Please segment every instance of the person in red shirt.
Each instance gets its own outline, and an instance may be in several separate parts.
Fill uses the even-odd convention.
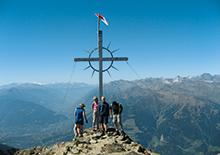
[[[98,99],[95,95],[93,98],[92,108],[93,116],[92,126],[93,130],[95,130],[96,131],[99,127],[99,104]]]

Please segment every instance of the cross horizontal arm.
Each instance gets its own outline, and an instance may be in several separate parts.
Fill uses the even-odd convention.
[[[126,57],[117,57],[111,58],[113,57],[106,57],[101,59],[103,60],[101,61],[128,61],[128,58]],[[99,58],[74,58],[75,63],[76,62],[91,61],[99,61]]]

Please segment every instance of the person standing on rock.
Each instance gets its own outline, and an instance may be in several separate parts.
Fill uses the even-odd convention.
[[[116,134],[120,134],[118,133],[122,134],[124,133],[123,130],[123,128],[121,120],[121,114],[123,110],[123,106],[119,103],[115,101],[114,100],[110,108],[110,115],[113,116],[113,123],[116,130]]]
[[[106,101],[106,99],[103,95],[101,98],[102,102],[102,105],[101,103],[99,107],[100,121],[99,119],[100,123],[100,127],[103,133],[106,133],[108,128],[107,124],[108,125],[109,112],[110,108],[109,110],[109,105]]]
[[[88,122],[85,111],[85,104],[81,103],[83,104],[79,104],[81,105],[75,109],[75,114],[74,112],[75,118],[75,128],[74,126],[75,137],[82,137],[83,135],[83,130],[84,120],[85,120],[87,124]]]
[[[93,98],[92,108],[93,116],[93,118],[92,127],[95,132],[99,127],[99,104],[98,99],[95,95]]]

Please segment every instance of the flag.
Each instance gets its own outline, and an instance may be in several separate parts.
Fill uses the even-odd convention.
[[[100,19],[101,19],[102,23],[103,21],[108,27],[109,24],[103,15],[102,15],[98,13],[94,14]]]

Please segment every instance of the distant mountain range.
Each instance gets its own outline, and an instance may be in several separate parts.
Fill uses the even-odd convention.
[[[134,137],[143,144],[162,154],[170,155],[193,154],[216,154],[220,152],[220,76],[218,75],[213,76],[207,73],[196,77],[181,77],[179,76],[173,79],[155,78],[147,78],[142,80],[130,81],[114,81],[105,86],[106,90],[106,95],[111,101],[116,100],[120,101],[124,105],[125,109],[123,115],[123,117],[125,128]]]
[[[80,99],[88,92],[95,88],[95,86],[82,83],[76,83],[70,84],[66,83],[44,84],[23,83],[25,84],[13,84],[0,86],[0,99],[3,98],[12,100],[17,100],[35,103],[43,106],[58,113],[62,114],[66,114],[66,111],[73,106]]]
[[[16,127],[27,127],[34,124],[35,125],[40,125],[42,126],[61,121],[65,120],[66,118],[65,116],[58,114],[40,105],[30,102],[20,100],[6,99],[2,99],[1,97],[0,102],[0,122],[1,126],[13,128]]]
[[[17,148],[24,148],[33,146],[37,145],[52,144],[57,141],[60,141],[68,138],[72,138],[72,121],[70,117],[73,113],[74,109],[78,103],[78,100],[84,96],[88,92],[95,88],[95,86],[80,83],[70,84],[65,83],[49,84],[44,85],[36,84],[26,83],[24,84],[12,84],[8,85],[0,86],[0,143],[4,143]]]
[[[162,154],[171,155],[175,155],[216,154],[220,152],[220,75],[213,75],[206,73],[199,76],[191,77],[161,78],[148,78],[140,80],[130,81],[121,80],[111,82],[105,85],[105,95],[109,103],[116,100],[122,103],[124,107],[123,120],[125,130],[134,138],[146,146]],[[6,108],[13,110],[9,114],[19,122],[16,126],[11,128],[7,119],[11,120],[9,116],[0,117],[0,143],[4,143],[16,147],[28,147],[37,145],[52,144],[52,143],[70,138],[72,133],[71,128],[72,120],[65,114],[72,111],[76,104],[84,101],[87,105],[87,112],[90,113],[91,101],[92,97],[98,94],[96,87],[84,84],[79,86],[75,85],[57,84],[47,85],[25,84],[19,85],[18,84],[11,86],[0,86],[0,99],[1,105],[8,105]],[[63,101],[66,89],[70,89],[68,97]],[[44,117],[35,116],[39,114],[44,115]],[[11,108],[12,105],[17,106],[17,108]],[[29,118],[21,118],[26,116],[26,113]],[[42,123],[43,129],[39,128]],[[28,128],[22,129],[23,125]],[[10,127],[10,132],[6,127]],[[42,118],[48,118],[47,120]]]

